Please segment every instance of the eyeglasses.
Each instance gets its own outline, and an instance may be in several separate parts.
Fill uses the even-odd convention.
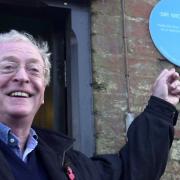
[[[18,63],[13,61],[3,60],[4,61],[0,61],[0,74],[14,74],[18,72],[21,67],[22,66]],[[30,62],[26,64],[24,68],[25,68],[25,70],[28,74],[28,75],[36,77],[42,77],[44,74],[45,69],[44,68],[41,64],[39,64],[36,62]]]

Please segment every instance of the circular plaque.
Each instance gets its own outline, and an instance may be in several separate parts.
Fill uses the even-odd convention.
[[[150,16],[149,23],[149,29],[151,36],[152,39],[155,45],[162,55],[175,65],[180,66],[180,0],[162,0],[157,3],[157,4],[153,9]]]

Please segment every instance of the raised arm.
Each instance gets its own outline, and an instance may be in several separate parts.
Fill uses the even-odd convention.
[[[179,74],[173,69],[169,70],[165,69],[166,70],[163,70],[156,80],[152,88],[152,95],[160,98],[174,105],[175,105],[179,102],[180,94],[180,87]]]
[[[120,153],[121,157],[123,160],[124,171],[123,174],[123,179],[136,180],[159,180],[164,172],[166,165],[168,157],[169,150],[173,140],[174,134],[174,129],[173,127],[176,123],[178,114],[174,105],[175,105],[179,102],[180,92],[180,83],[178,79],[180,75],[173,69],[169,70],[165,69],[161,73],[157,78],[152,88],[152,95],[149,101],[148,106],[145,108],[144,112],[140,114],[132,124],[129,129],[128,134],[128,143]]]
[[[177,112],[175,106],[179,101],[180,93],[180,83],[178,79],[180,75],[173,69],[169,70],[165,69],[158,77],[155,82],[152,88],[152,95],[145,110],[135,119],[129,128],[127,135],[128,139],[127,144],[119,151],[119,156],[113,155],[102,156],[96,157],[94,159],[98,165],[101,176],[103,180],[159,180],[163,173],[164,173],[168,157],[169,150],[171,146],[173,140],[174,134],[174,129],[173,127],[176,123],[178,113]]]
[[[126,144],[117,154],[103,155],[93,157],[91,161],[86,157],[76,152],[73,158],[78,160],[78,167],[80,172],[84,169],[83,179],[88,179],[90,175],[92,180],[159,180],[163,173],[164,173],[168,157],[169,150],[173,141],[174,131],[173,125],[177,124],[176,123],[177,117],[178,114],[174,105],[175,105],[179,102],[180,92],[180,83],[178,79],[180,75],[173,69],[169,70],[165,70],[159,75],[154,84],[152,88],[152,95],[149,100],[148,104],[144,111],[136,118],[130,126],[127,135],[128,140]]]

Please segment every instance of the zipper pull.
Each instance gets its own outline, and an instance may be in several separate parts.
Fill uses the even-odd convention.
[[[69,166],[67,166],[66,172],[67,170],[67,175],[69,178],[69,180],[75,180],[75,174],[73,172],[71,167]]]

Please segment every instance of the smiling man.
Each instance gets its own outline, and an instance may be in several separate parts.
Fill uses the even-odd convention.
[[[30,43],[18,41],[13,42],[8,42],[0,43],[0,105],[0,117],[1,121],[10,127],[17,137],[20,137],[19,141],[21,152],[26,144],[26,140],[29,134],[29,130],[31,126],[34,117],[36,113],[40,106],[44,101],[45,82],[44,75],[44,63],[42,58],[37,49],[30,44]]]
[[[133,122],[128,131],[128,142],[117,154],[103,155],[88,158],[79,152],[72,150],[73,140],[65,136],[58,133],[46,130],[32,129],[31,126],[35,115],[39,108],[44,102],[44,91],[50,80],[50,67],[48,47],[46,43],[38,44],[31,35],[13,30],[7,33],[0,34],[0,168],[0,180],[68,180],[66,179],[75,180],[158,180],[164,172],[166,166],[169,149],[173,140],[173,127],[176,123],[178,113],[174,106],[179,102],[180,94],[180,89],[179,74],[173,69],[169,70],[165,69],[156,80],[152,89],[152,95],[146,108]]]

